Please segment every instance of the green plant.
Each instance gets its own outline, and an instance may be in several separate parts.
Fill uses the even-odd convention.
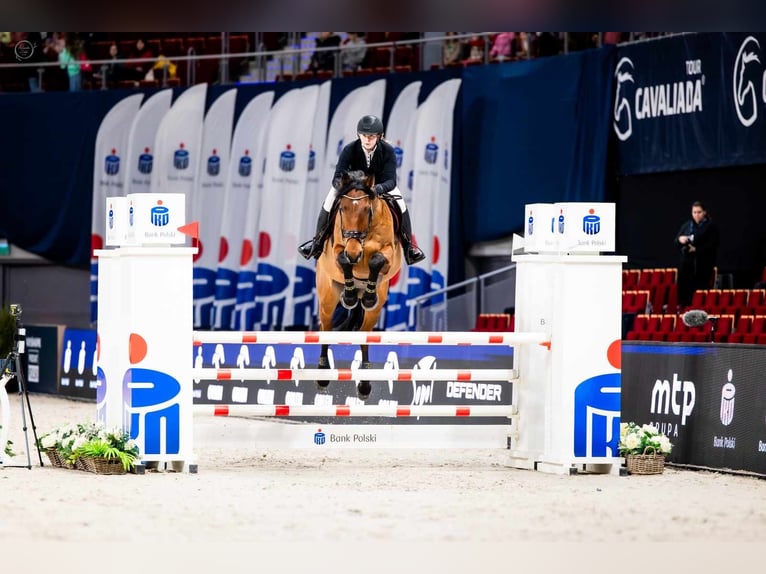
[[[654,426],[645,424],[640,426],[633,422],[629,422],[620,424],[620,438],[618,446],[619,451],[622,456],[630,454],[644,454],[648,447],[652,447],[657,454],[669,454],[672,449],[672,445],[668,437],[663,434]]]
[[[9,457],[13,457],[16,453],[12,450],[13,442],[9,439],[8,439],[5,446],[4,451],[5,455]],[[2,429],[2,425],[0,425],[0,430]]]
[[[68,456],[68,460],[73,463],[80,457],[85,456],[110,459],[118,459],[126,471],[132,469],[138,457],[139,451],[134,441],[130,439],[129,434],[121,429],[116,429],[107,432],[98,427],[89,429],[91,433],[95,430],[95,436],[91,436],[82,442],[78,441],[72,453]]]

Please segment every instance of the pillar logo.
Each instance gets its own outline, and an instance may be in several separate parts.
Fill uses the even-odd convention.
[[[722,388],[720,410],[720,418],[721,422],[724,426],[728,426],[732,422],[734,415],[735,394],[736,392],[735,386],[731,383],[733,375],[732,369],[728,369],[727,382]]]
[[[595,457],[618,456],[619,427],[620,421],[621,373],[611,373],[599,375],[582,381],[576,388],[574,394],[574,455],[581,457]]]

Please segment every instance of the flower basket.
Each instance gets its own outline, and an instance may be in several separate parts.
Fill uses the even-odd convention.
[[[50,462],[53,467],[62,467],[63,463],[59,455],[58,451],[54,448],[49,448],[44,450],[45,453]]]
[[[651,446],[647,446],[644,450],[644,454],[627,454],[626,459],[627,469],[630,474],[646,475],[657,474],[662,474],[664,470],[665,454],[656,454],[656,449]]]
[[[119,458],[111,458],[88,456],[82,456],[77,460],[82,460],[87,471],[98,474],[109,475],[119,475],[126,474],[126,470],[122,462]]]

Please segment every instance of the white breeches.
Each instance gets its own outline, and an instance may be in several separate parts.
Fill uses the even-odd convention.
[[[323,203],[322,207],[326,212],[330,212],[336,196],[336,191],[332,185]],[[396,201],[402,213],[406,212],[407,208],[403,199],[400,197]],[[394,195],[401,195],[397,186],[390,193]]]

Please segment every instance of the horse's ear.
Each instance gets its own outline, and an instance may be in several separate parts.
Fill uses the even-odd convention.
[[[336,190],[340,190],[345,188],[349,185],[350,177],[347,171],[343,171],[339,177],[333,182]]]
[[[366,178],[365,184],[368,188],[372,189],[374,188],[375,180],[374,174],[369,174]]]

